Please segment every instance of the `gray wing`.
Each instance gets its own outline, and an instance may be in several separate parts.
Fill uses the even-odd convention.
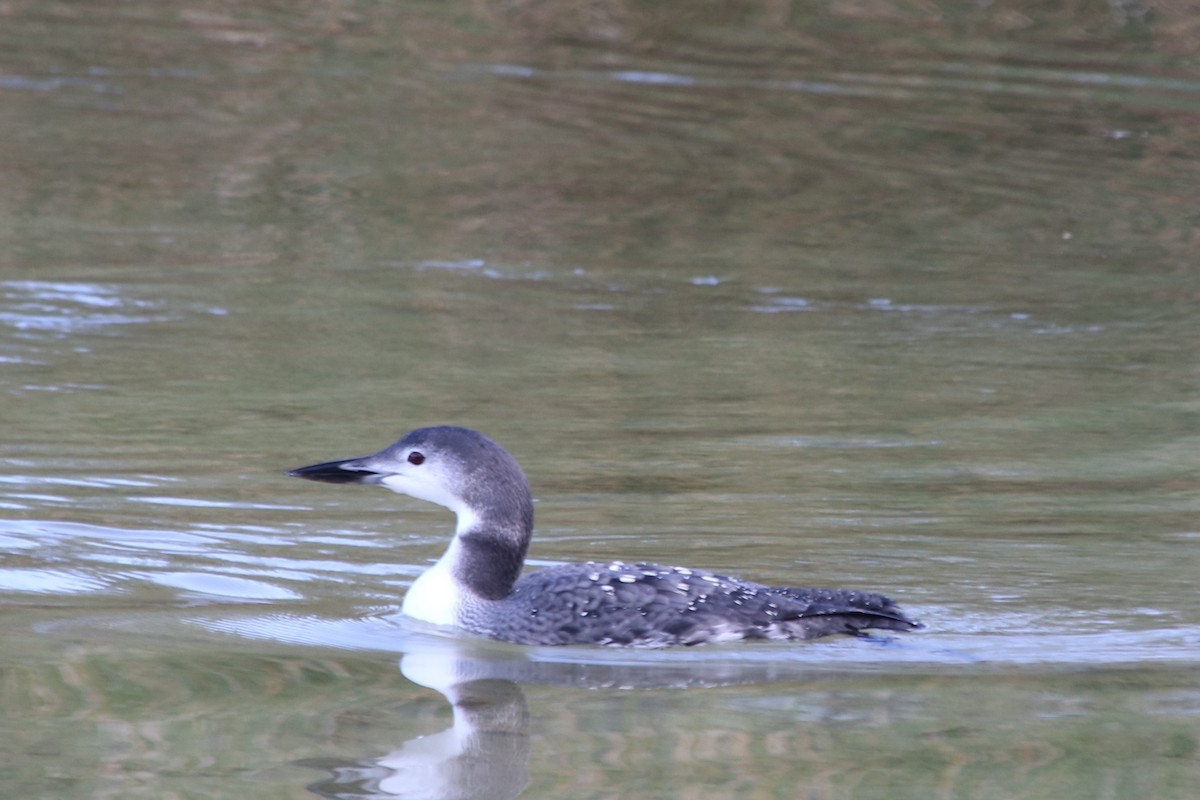
[[[509,596],[478,631],[500,639],[525,644],[559,644],[582,643],[640,646],[689,645],[738,639],[806,639],[836,633],[855,633],[870,627],[905,631],[919,626],[886,597],[850,590],[771,587],[696,569],[616,562],[564,565],[539,570],[520,579]]]

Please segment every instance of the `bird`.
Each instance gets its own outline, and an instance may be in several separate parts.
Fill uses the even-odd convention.
[[[286,475],[317,481],[342,484],[379,484],[393,491],[448,508],[456,514],[455,533],[442,557],[415,579],[402,601],[401,613],[413,619],[519,645],[597,645],[651,648],[748,640],[806,640],[833,634],[868,635],[868,630],[909,631],[924,627],[884,595],[846,589],[769,586],[701,569],[619,561],[550,565],[521,576],[533,532],[534,510],[530,484],[516,460],[494,440],[471,428],[441,425],[414,430],[373,455],[318,463],[291,470]]]

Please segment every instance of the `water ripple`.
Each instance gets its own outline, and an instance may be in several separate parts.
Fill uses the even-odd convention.
[[[0,590],[25,593],[52,594],[74,594],[96,592],[103,590],[109,586],[109,582],[97,576],[73,570],[34,568],[0,568]]]
[[[0,285],[0,324],[26,335],[60,337],[83,331],[88,331],[115,326],[163,321],[172,318],[155,302],[127,297],[117,287],[86,283],[31,281],[2,281]]]
[[[489,76],[503,79],[628,84],[689,89],[741,89],[908,100],[928,92],[1005,94],[1030,97],[1110,99],[1119,91],[1121,100],[1144,105],[1176,107],[1182,98],[1188,108],[1200,104],[1200,81],[1155,75],[1121,74],[1059,68],[1040,68],[958,62],[938,65],[931,70],[925,64],[892,65],[895,71],[883,72],[838,71],[830,74],[792,78],[743,78],[691,74],[687,71],[551,69],[519,64],[463,64],[452,71],[455,77]]]

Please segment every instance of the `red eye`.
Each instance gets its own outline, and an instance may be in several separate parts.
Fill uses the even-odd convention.
[[[407,460],[410,464],[419,465],[425,461],[425,456],[421,452],[415,451],[408,454]]]

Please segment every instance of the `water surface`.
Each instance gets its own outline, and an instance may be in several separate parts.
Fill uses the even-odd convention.
[[[1187,11],[1126,5],[1045,9],[959,4],[691,5],[405,3],[279,8],[163,3],[112,7],[11,3],[0,31],[0,423],[0,667],[5,787],[18,796],[77,797],[1192,797],[1200,780],[1200,531],[1197,223],[1200,81]],[[447,512],[377,490],[308,484],[283,477],[289,467],[374,451],[414,426],[441,422],[478,426],[515,453],[534,483],[538,517],[533,566],[585,558],[679,562],[767,581],[885,590],[928,625],[914,636],[660,652],[521,648],[466,642],[408,624],[396,612],[405,588],[441,551],[452,525]]]

